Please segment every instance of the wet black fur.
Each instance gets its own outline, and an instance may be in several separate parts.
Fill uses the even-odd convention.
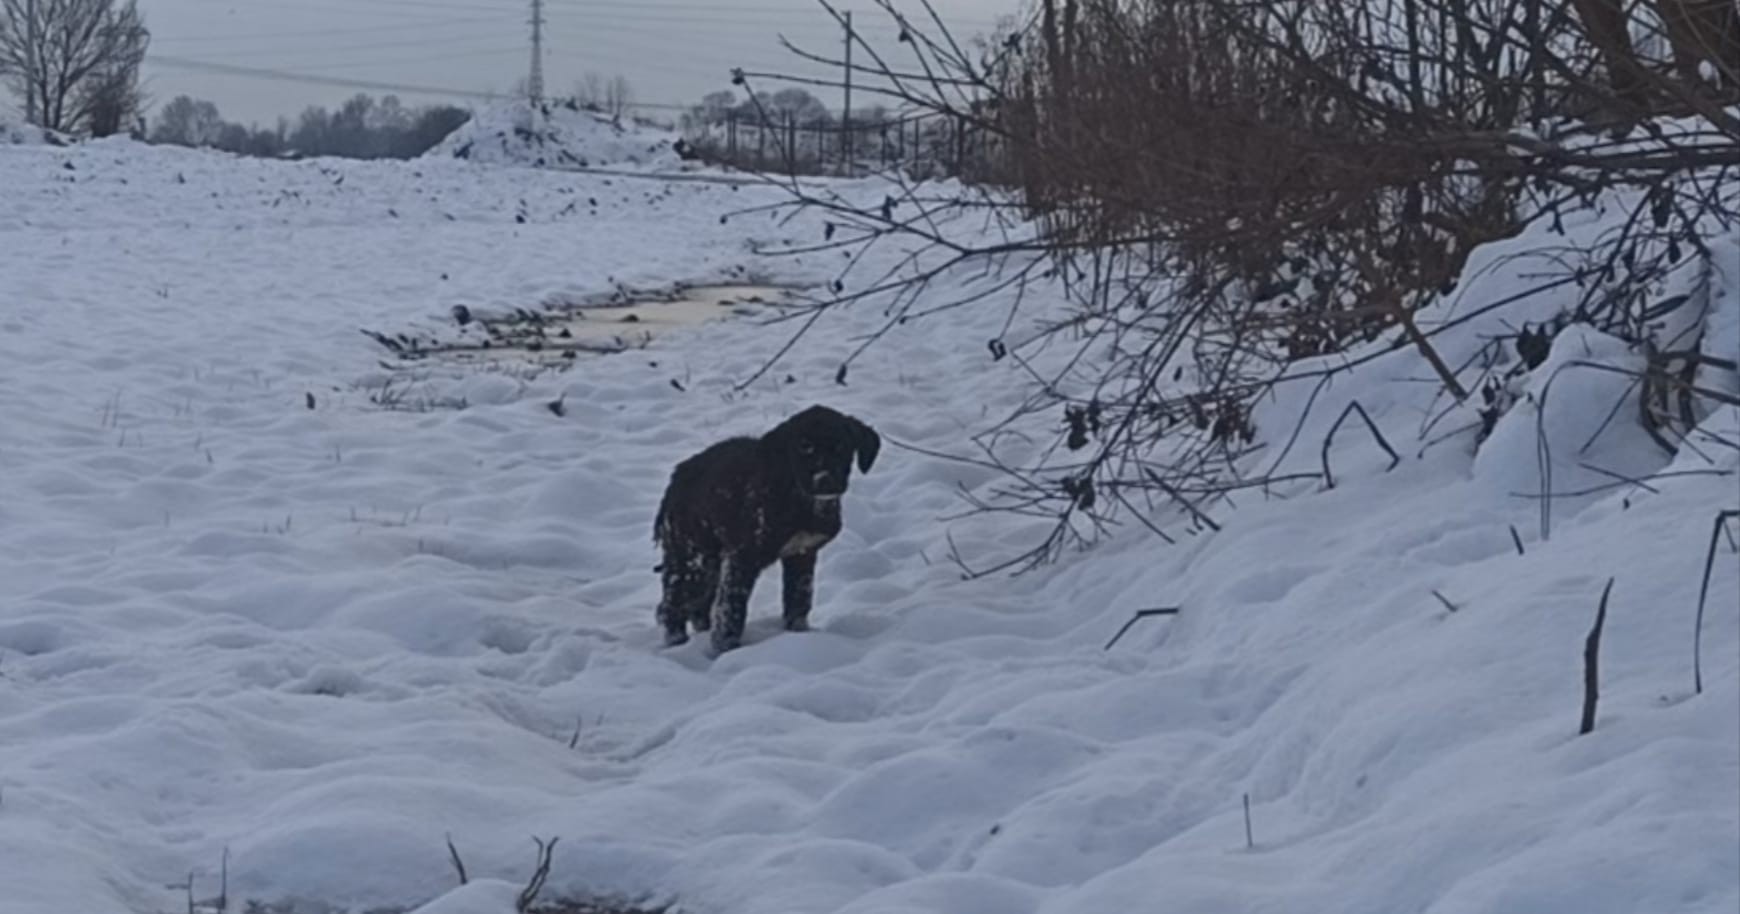
[[[759,438],[741,437],[722,441],[678,464],[667,486],[654,524],[654,540],[663,547],[663,595],[656,614],[670,646],[688,641],[687,627],[708,632],[716,653],[740,646],[750,597],[758,575],[777,561],[782,564],[784,624],[788,630],[805,631],[811,606],[817,552],[841,530],[840,502],[855,458],[860,473],[870,470],[880,448],[880,435],[863,422],[823,406],[813,406],[793,416]]]

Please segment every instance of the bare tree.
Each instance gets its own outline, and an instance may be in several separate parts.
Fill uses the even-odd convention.
[[[595,72],[586,72],[576,83],[574,89],[574,99],[581,107],[593,110],[601,110],[603,104],[605,92],[603,76]]]
[[[738,103],[735,94],[729,90],[709,92],[702,99],[700,103],[692,107],[682,115],[682,124],[687,131],[704,131],[711,126],[724,123]]]
[[[830,119],[830,114],[825,104],[814,95],[805,89],[797,87],[787,87],[774,92],[767,98],[765,106],[769,114],[779,118],[789,118],[795,122],[803,124],[823,123]]]
[[[604,90],[603,106],[606,112],[617,118],[622,117],[632,102],[633,96],[632,87],[624,76],[618,74],[610,79]]]
[[[156,126],[151,135],[151,142],[196,147],[215,145],[219,141],[223,123],[219,110],[212,102],[197,100],[181,94],[169,102],[158,113]]]
[[[368,127],[372,130],[387,132],[401,132],[409,129],[415,113],[406,107],[398,96],[390,94],[381,98],[368,113],[366,119]]]
[[[149,33],[134,0],[0,0],[0,73],[23,102],[27,117],[35,124],[56,131],[75,132],[114,128],[118,118],[123,122],[138,104],[137,79],[149,41]]]
[[[146,103],[145,97],[139,86],[136,69],[118,67],[107,69],[92,80],[88,94],[88,111],[86,129],[94,137],[107,137],[136,129],[143,133],[142,113]]]

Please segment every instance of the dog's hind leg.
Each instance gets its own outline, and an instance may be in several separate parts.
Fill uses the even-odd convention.
[[[662,571],[662,596],[657,611],[657,618],[664,631],[664,639],[667,646],[679,645],[688,641],[687,626],[691,620],[705,617],[718,586],[718,558],[672,548],[667,552]],[[697,630],[705,630],[705,626],[696,624]]]
[[[714,653],[723,653],[741,645],[746,623],[748,605],[759,570],[754,564],[737,555],[727,555],[721,564],[719,586],[712,606],[713,626],[710,636]]]
[[[814,578],[817,561],[817,552],[792,554],[782,559],[782,592],[784,625],[787,630],[796,632],[807,631],[809,627],[807,619],[812,607]]]

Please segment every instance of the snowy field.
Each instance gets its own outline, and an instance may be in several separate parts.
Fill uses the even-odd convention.
[[[973,560],[1005,558],[1034,532],[1007,520],[945,521],[991,474],[913,451],[953,452],[1022,399],[1022,376],[986,353],[1003,311],[953,311],[898,329],[836,386],[834,368],[883,317],[873,306],[829,316],[776,372],[734,393],[789,332],[742,318],[671,330],[642,351],[585,360],[564,375],[424,377],[417,396],[465,400],[467,409],[381,409],[382,350],[358,331],[439,325],[454,305],[503,309],[668,281],[820,283],[835,277],[839,257],[759,258],[751,242],[818,238],[819,224],[720,214],[779,199],[770,189],[481,167],[459,162],[280,164],[121,143],[0,146],[0,913],[164,914],[217,895],[226,864],[231,912],[254,900],[298,912],[508,914],[534,863],[533,837],[559,837],[545,897],[620,894],[703,914],[1093,914],[1131,910],[1237,914],[1732,914],[1740,904],[1740,601],[1734,552],[1718,554],[1703,637],[1704,694],[1692,696],[1691,627],[1714,513],[1738,503],[1734,475],[1688,475],[1557,504],[1549,540],[1540,531],[1534,409],[1518,406],[1475,457],[1472,436],[1420,453],[1421,369],[1405,353],[1363,369],[1327,391],[1292,460],[1314,469],[1325,424],[1357,396],[1404,454],[1393,472],[1366,435],[1338,437],[1333,491],[1312,483],[1216,511],[1221,528],[1168,547],[1138,529],[1031,576],[964,581],[947,558],[950,535]],[[813,633],[777,633],[778,575],[762,578],[745,648],[711,660],[700,643],[659,648],[651,517],[672,464],[718,438],[764,428],[816,401],[860,416],[886,438],[880,461],[846,495],[846,532],[822,553]],[[1557,443],[1555,485],[1580,486],[1579,462],[1644,474],[1668,464],[1629,421],[1579,456],[1625,384],[1570,372],[1555,384],[1542,426]],[[1583,641],[1611,575],[1597,730],[1579,738]],[[1710,289],[1711,327],[1740,353],[1740,277],[1727,272]],[[1631,359],[1595,334],[1570,331],[1531,385],[1568,359]],[[1734,471],[1740,454],[1714,446],[1676,458],[1688,469]],[[1496,296],[1509,276],[1492,255],[1466,296]],[[1105,648],[1134,609],[1182,606]],[[458,890],[449,835],[473,881]],[[1740,429],[1733,409],[1709,417],[1710,429]],[[1448,347],[1478,345],[1478,321]]]

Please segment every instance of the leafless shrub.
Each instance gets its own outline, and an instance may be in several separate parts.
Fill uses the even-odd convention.
[[[973,442],[1008,481],[970,506],[1056,520],[1049,534],[1027,554],[967,574],[1030,567],[1131,517],[1159,534],[1154,518],[1167,510],[1197,525],[1235,492],[1319,476],[1273,476],[1304,427],[1256,429],[1255,406],[1281,383],[1319,382],[1405,347],[1428,364],[1444,405],[1422,432],[1480,396],[1485,429],[1509,406],[1506,385],[1542,359],[1557,329],[1581,322],[1653,350],[1643,422],[1671,452],[1698,417],[1702,392],[1685,380],[1706,358],[1700,317],[1662,340],[1663,317],[1690,300],[1662,294],[1666,281],[1711,259],[1705,239],[1740,223],[1740,127],[1731,41],[1738,25],[1691,0],[1644,3],[1624,11],[1627,34],[1645,38],[1622,49],[1609,40],[1606,0],[1569,4],[1530,0],[1040,0],[1029,18],[967,49],[924,1],[910,17],[891,0],[876,2],[900,30],[895,48],[856,47],[854,87],[906,112],[946,117],[999,138],[974,187],[944,192],[891,175],[897,189],[878,205],[853,204],[826,187],[783,179],[793,207],[825,214],[826,236],[782,252],[846,251],[854,265],[874,246],[898,243],[909,251],[889,273],[855,281],[801,315],[798,337],[825,309],[872,301],[885,308],[888,328],[944,310],[1013,299],[1005,329],[1036,282],[1062,288],[1075,310],[1029,338],[988,340],[991,358],[1012,360],[1032,379],[1033,395]],[[1473,249],[1599,201],[1627,206],[1620,228],[1594,240],[1563,241],[1553,273],[1511,298],[1426,324],[1421,311],[1453,291]],[[1548,328],[1526,327],[1456,364],[1434,342],[1445,332],[1534,296],[1575,286],[1577,303]],[[1017,462],[1003,458],[1018,426],[1053,415],[1055,439]],[[940,278],[964,266],[982,267],[988,279],[947,302],[924,297]],[[1001,236],[970,245],[944,227],[967,218]],[[1041,373],[1037,352],[1072,346],[1064,367]],[[743,72],[738,83],[752,95],[780,74]],[[846,63],[793,48],[810,61]]]

